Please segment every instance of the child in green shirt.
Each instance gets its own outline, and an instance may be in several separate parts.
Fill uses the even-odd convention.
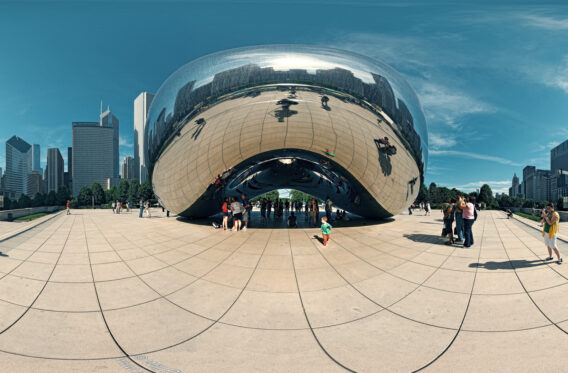
[[[327,216],[326,218],[325,216],[321,218],[321,222],[322,222],[321,228],[323,240],[323,245],[325,246],[327,245],[327,241],[330,239],[330,235],[332,227],[327,221]]]

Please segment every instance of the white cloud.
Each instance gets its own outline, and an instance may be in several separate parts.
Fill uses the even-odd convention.
[[[512,183],[512,180],[501,180],[499,181],[480,181],[470,182],[465,184],[459,185],[452,185],[447,188],[455,188],[462,191],[467,192],[474,191],[480,189],[482,185],[487,184],[490,186],[493,193],[508,193],[508,190]]]
[[[513,166],[520,167],[524,165],[504,158],[484,154],[474,153],[452,150],[430,150],[428,154],[435,156],[455,156],[473,159],[483,160],[496,163]]]
[[[123,136],[119,136],[119,144],[120,146],[133,147],[133,144],[128,142]]]
[[[556,31],[568,30],[568,18],[555,18],[553,17],[534,14],[520,14],[519,18],[524,21],[526,25],[542,29]]]
[[[489,113],[497,111],[492,106],[477,99],[460,90],[433,83],[429,81],[422,81],[416,88],[419,97],[424,109],[426,117],[430,122],[442,123],[452,128],[460,128],[460,119],[467,115],[485,113]]]
[[[428,145],[431,150],[436,150],[444,148],[452,148],[457,144],[457,140],[455,135],[448,133],[443,134],[439,134],[434,132],[429,132],[428,137]]]

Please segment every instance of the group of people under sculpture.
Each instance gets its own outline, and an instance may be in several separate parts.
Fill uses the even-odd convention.
[[[463,247],[468,248],[474,244],[472,229],[473,225],[477,218],[477,212],[475,204],[475,197],[471,196],[465,197],[458,195],[456,199],[451,198],[448,202],[442,206],[442,210],[444,223],[443,236],[448,236],[449,240],[446,244],[450,245],[463,242]],[[548,252],[548,257],[544,260],[549,261],[553,260],[553,251],[557,258],[557,263],[562,264],[563,260],[560,255],[557,245],[557,237],[559,230],[559,215],[555,210],[553,203],[549,203],[546,208],[542,210],[541,215],[543,222],[543,228],[542,233]],[[511,218],[513,214],[510,210],[506,210],[507,218]],[[456,223],[454,231],[453,226],[454,219]],[[454,240],[454,233],[458,237]]]
[[[236,197],[229,197],[225,198],[221,206],[222,220],[222,225],[212,223],[215,228],[234,231],[247,230],[253,205],[243,193],[240,199]],[[274,216],[282,216],[284,209],[288,215],[287,223],[288,227],[293,228],[297,227],[297,218],[293,210],[290,214],[290,208],[294,209],[301,214],[303,203],[299,201],[294,202],[278,200],[274,201]],[[332,210],[333,204],[329,196],[324,203],[326,215],[321,218],[322,242],[325,247],[329,239],[332,226],[327,222],[332,220]],[[310,215],[310,220],[316,227],[319,217],[319,205],[316,199],[312,198],[313,199],[305,204],[305,216]],[[262,220],[264,223],[270,216],[273,205],[271,199],[262,198],[259,202]],[[336,217],[345,220],[349,219],[345,211],[337,210]],[[229,228],[229,217],[233,223],[232,228]]]

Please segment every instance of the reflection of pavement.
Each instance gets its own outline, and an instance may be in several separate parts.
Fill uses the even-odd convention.
[[[162,211],[153,211],[153,219],[138,219],[136,214],[112,215],[109,210],[80,210],[69,216],[62,215],[19,236],[14,245],[9,240],[0,244],[8,256],[0,259],[0,357],[5,371],[67,372],[76,370],[106,372],[135,371],[137,363],[151,371],[342,371],[344,367],[358,371],[412,371],[433,362],[426,371],[563,371],[568,364],[568,307],[568,263],[561,266],[540,261],[547,254],[537,233],[497,212],[482,212],[474,227],[476,244],[470,249],[444,246],[438,216],[400,215],[391,223],[334,228],[330,245],[324,248],[313,237],[319,229],[253,229],[238,233],[218,231],[209,226],[162,218]]]

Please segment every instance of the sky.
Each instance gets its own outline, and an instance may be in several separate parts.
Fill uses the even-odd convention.
[[[551,148],[568,138],[568,2],[484,1],[459,3],[454,1],[384,2],[373,0],[337,1],[302,0],[274,1],[176,1],[164,2],[118,1],[5,2],[0,0],[0,144],[14,135],[42,146],[42,168],[45,164],[47,148],[59,147],[67,163],[66,147],[71,146],[71,122],[76,121],[98,121],[101,100],[120,120],[120,158],[133,154],[133,101],[141,91],[156,92],[166,78],[185,63],[211,52],[242,46],[265,44],[297,44],[320,45],[351,50],[383,61],[401,73],[416,91],[423,108],[429,128],[429,160],[424,182],[471,191],[488,182],[494,192],[506,192],[515,171],[520,176],[526,164],[549,170]],[[0,168],[5,166],[5,146],[0,146]]]

